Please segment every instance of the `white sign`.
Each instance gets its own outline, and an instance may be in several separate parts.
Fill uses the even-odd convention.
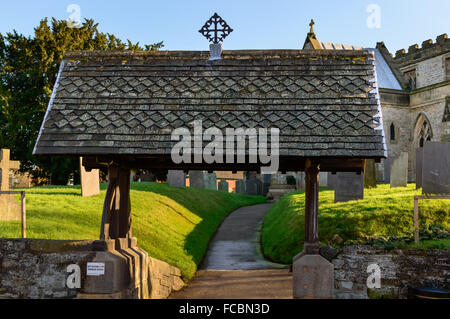
[[[97,276],[104,275],[105,271],[105,263],[93,262],[88,262],[87,265],[87,276]]]

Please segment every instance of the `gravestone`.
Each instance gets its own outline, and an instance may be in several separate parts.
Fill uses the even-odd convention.
[[[354,172],[337,172],[337,178],[335,190],[335,202],[344,202],[352,200],[358,200],[363,199],[364,195],[364,174],[358,174]]]
[[[327,187],[327,178],[328,176],[326,172],[320,172],[319,175],[319,187]]]
[[[330,172],[328,172],[327,187],[328,189],[333,190],[336,188],[337,182],[337,174],[333,174]]]
[[[388,184],[389,182],[390,184],[390,175],[392,162],[394,158],[388,156],[384,161],[383,159],[384,177],[384,183]]]
[[[247,195],[250,195],[255,196],[259,193],[257,193],[257,188],[256,179],[252,179],[250,180],[246,180],[245,182],[245,186]]]
[[[223,179],[218,183],[218,190],[220,191],[229,192],[229,185],[227,181]]]
[[[392,162],[390,170],[390,186],[391,188],[398,187],[406,187],[407,185],[408,173],[408,153],[406,152],[401,152],[399,156],[395,158]]]
[[[367,188],[374,188],[377,186],[376,179],[376,167],[375,160],[371,159],[366,159],[365,165],[364,180],[364,187]]]
[[[87,197],[96,195],[100,194],[100,186],[99,173],[99,169],[93,169],[89,172],[87,172],[85,168],[82,164],[82,158],[81,156],[79,160],[80,164],[80,171],[81,189],[81,193],[82,197]]]
[[[271,174],[263,174],[262,177],[263,177],[262,188],[262,196],[266,196],[269,190],[271,178]]]
[[[416,175],[416,189],[418,189],[422,187],[422,181],[423,161],[423,148],[416,148],[415,157],[415,163],[416,167],[415,171]]]
[[[422,194],[450,194],[450,142],[430,142],[426,141],[424,145],[423,150],[423,160],[422,183]]]
[[[169,170],[167,176],[168,184],[173,187],[182,188],[186,186],[186,175],[183,170]]]
[[[296,179],[296,189],[299,190],[304,190],[305,188],[305,173],[303,172],[298,172],[295,177]]]
[[[243,180],[237,180],[236,183],[236,193],[239,194],[243,194],[247,193],[245,191],[245,181]]]
[[[263,191],[263,184],[261,180],[260,179],[256,179],[255,181],[256,185],[256,189],[257,195],[262,195]]]
[[[217,182],[216,173],[210,173],[206,172],[203,174],[204,182],[204,188],[213,190],[217,190]]]
[[[16,200],[16,195],[12,194],[0,194],[0,220],[5,221],[16,221],[21,220],[21,210],[20,206]],[[10,149],[0,149],[0,191],[10,191],[10,170],[19,170],[20,166],[20,162],[10,160]]]
[[[150,172],[152,171],[145,171],[144,173],[140,174],[140,178],[141,182],[153,182],[155,181],[155,177],[153,173]]]
[[[266,197],[269,199],[278,200],[286,194],[292,192],[296,191],[296,185],[289,185],[287,181],[287,174],[282,174],[276,173],[278,174],[272,174],[271,179],[271,184],[269,188],[269,190]],[[297,183],[296,179],[294,178],[295,179],[295,183]],[[293,176],[290,173],[289,176]]]
[[[192,187],[200,188],[204,188],[204,182],[203,171],[199,170],[192,170],[190,171],[189,172],[189,186]]]

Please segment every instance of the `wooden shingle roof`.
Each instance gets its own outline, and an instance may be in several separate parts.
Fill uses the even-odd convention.
[[[223,51],[221,60],[209,61],[209,51],[111,52],[72,52],[65,55],[33,154],[46,155],[108,155],[112,154],[131,155],[168,155],[176,141],[171,141],[171,131],[178,127],[188,127],[193,120],[201,120],[204,129],[214,126],[220,129],[243,127],[267,128],[276,127],[280,129],[280,156],[381,158],[386,156],[373,54],[365,50],[340,51],[259,50]]]

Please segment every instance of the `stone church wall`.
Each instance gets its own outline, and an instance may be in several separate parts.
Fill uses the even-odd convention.
[[[396,157],[402,152],[408,152],[408,179],[411,183],[415,181],[415,148],[418,147],[417,133],[419,129],[417,121],[420,115],[424,115],[431,125],[432,131],[432,141],[448,141],[450,137],[450,121],[443,121],[447,100],[450,95],[450,84],[443,85],[439,84],[428,88],[414,91],[410,93],[394,93],[387,90],[380,89],[381,97],[382,111],[384,128],[389,157]],[[394,123],[395,129],[395,140],[390,140],[390,123]],[[384,160],[378,167],[379,174],[382,174],[384,162]]]
[[[418,89],[423,87],[428,86],[442,82],[446,81],[446,74],[445,55],[435,57],[431,58],[418,63],[417,66],[417,74],[416,72],[417,80],[417,87]]]
[[[164,262],[148,256],[145,252],[137,247],[125,247],[119,250],[96,247],[96,241],[77,241],[30,239],[0,239],[0,299],[7,298],[104,298],[150,298],[154,299],[167,298],[173,290],[180,290],[184,285],[180,270]],[[78,264],[81,269],[81,289],[69,289],[66,284],[69,273],[66,267],[72,264]],[[105,261],[105,275],[95,278],[86,276],[86,262],[100,260]],[[126,273],[133,269],[133,279]],[[93,290],[101,293],[92,293]],[[126,270],[121,272],[117,270]]]

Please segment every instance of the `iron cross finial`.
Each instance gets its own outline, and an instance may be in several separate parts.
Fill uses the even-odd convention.
[[[210,42],[217,44],[222,41],[233,31],[225,21],[216,13],[203,25],[203,27],[199,31],[202,35],[206,37]]]
[[[313,19],[311,19],[311,21],[309,25],[310,27],[310,33],[314,33],[313,28],[313,26],[315,23]]]

